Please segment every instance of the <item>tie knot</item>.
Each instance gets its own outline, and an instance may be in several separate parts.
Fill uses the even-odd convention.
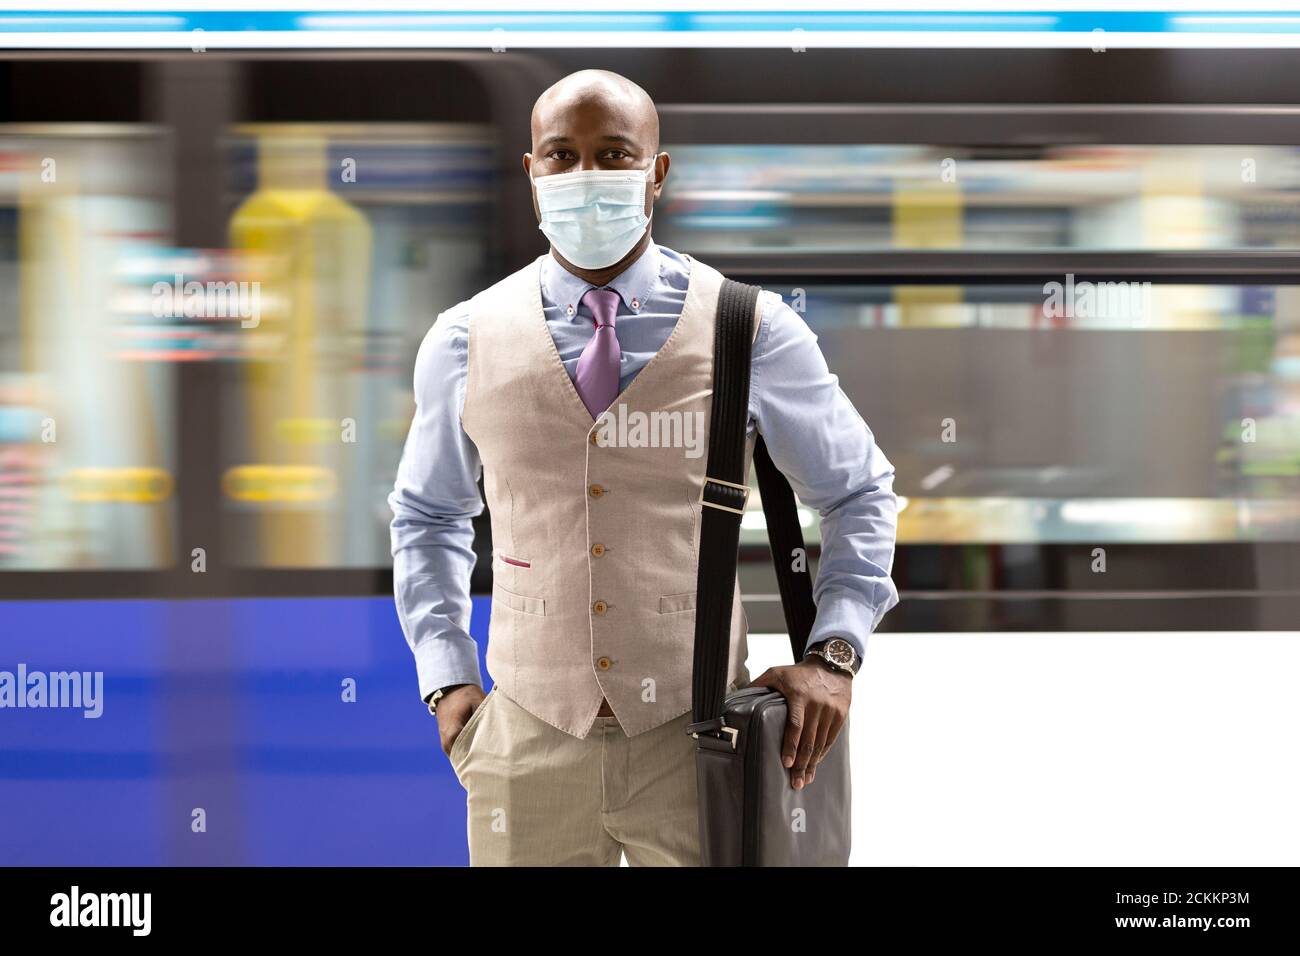
[[[619,293],[610,289],[591,289],[586,292],[582,301],[586,303],[595,320],[596,328],[608,326],[615,327],[615,319],[619,298]]]

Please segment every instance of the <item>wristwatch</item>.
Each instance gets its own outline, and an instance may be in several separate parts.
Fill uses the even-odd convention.
[[[453,684],[437,689],[425,699],[430,714],[436,716],[436,706],[439,700],[444,696],[446,692],[460,686],[465,686],[462,684]]]
[[[429,713],[436,716],[436,704],[444,695],[444,690],[441,687],[432,693],[425,701],[428,706]]]
[[[814,645],[807,650],[805,657],[816,656],[827,662],[833,669],[847,674],[851,677],[855,676],[860,666],[860,660],[853,645],[847,641],[840,638],[833,638]]]

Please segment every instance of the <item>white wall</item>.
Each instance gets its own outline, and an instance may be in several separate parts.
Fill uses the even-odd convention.
[[[1300,632],[874,634],[870,637],[863,669],[855,682],[851,727],[855,865],[1168,865],[1243,866],[1300,864],[1300,688]],[[750,674],[790,661],[786,636],[756,633],[750,637]]]

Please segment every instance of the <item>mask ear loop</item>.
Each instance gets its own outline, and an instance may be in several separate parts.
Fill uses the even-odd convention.
[[[647,217],[646,226],[646,230],[648,233],[653,220],[654,210],[653,205],[650,213]],[[656,162],[658,157],[662,151],[657,151],[654,155],[648,171],[654,171],[656,167]],[[647,196],[649,196],[652,185],[656,183],[653,179],[651,182],[647,182],[646,186]]]

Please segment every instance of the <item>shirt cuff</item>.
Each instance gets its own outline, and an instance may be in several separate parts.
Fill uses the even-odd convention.
[[[470,638],[441,637],[415,646],[413,651],[417,668],[420,695],[422,702],[440,688],[455,684],[473,684],[482,687],[477,644]]]
[[[865,656],[866,636],[874,630],[881,616],[878,608],[867,603],[860,593],[845,588],[826,591],[818,601],[816,619],[805,649],[814,644],[834,638],[840,638],[852,644],[860,662]]]

